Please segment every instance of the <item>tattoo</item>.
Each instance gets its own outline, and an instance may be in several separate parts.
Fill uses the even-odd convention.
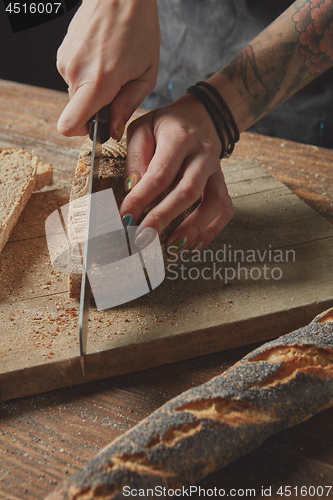
[[[255,120],[267,110],[268,110],[271,103],[275,98],[285,77],[289,62],[295,51],[296,43],[279,43],[279,55],[273,60],[271,52],[263,57],[263,52],[261,52],[260,57],[256,57],[255,50],[251,44],[247,46],[241,51],[236,56],[230,63],[221,70],[234,84],[240,94],[244,97]],[[259,54],[260,46],[257,51]]]
[[[232,81],[244,99],[255,121],[266,114],[320,74],[333,65],[333,0],[298,0],[282,15],[279,22],[268,27],[249,45],[239,52],[236,57],[220,71]]]
[[[269,91],[265,84],[261,78],[256,65],[255,56],[252,46],[249,45],[240,52],[241,56],[241,72],[244,86],[246,90],[249,94],[251,93],[248,84],[247,73],[248,75],[248,66],[251,68],[257,80],[262,87],[267,91]]]
[[[295,24],[295,28],[298,33],[299,47],[300,54],[305,57],[305,64],[310,74],[319,73],[329,68],[333,62],[333,25],[332,0],[308,0],[294,15],[292,19]]]

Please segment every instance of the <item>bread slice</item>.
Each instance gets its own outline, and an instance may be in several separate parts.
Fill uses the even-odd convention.
[[[129,495],[131,490],[150,492],[149,498],[159,498],[162,488],[180,490],[196,483],[207,475],[255,449],[268,437],[288,427],[301,423],[316,413],[333,405],[333,307],[318,316],[308,325],[264,345],[253,351],[223,373],[204,384],[186,391],[168,402],[106,447],[51,494],[47,496],[47,500],[90,500],[97,499],[120,500]]]
[[[72,186],[70,201],[75,201],[75,215],[71,204],[69,210],[68,228],[69,248],[69,267],[72,271],[69,276],[69,298],[79,298],[81,287],[81,272],[73,272],[73,270],[82,269],[82,260],[81,247],[77,243],[85,240],[85,233],[86,203],[82,203],[82,211],[80,212],[79,198],[86,196],[88,191],[91,161],[92,141],[87,139],[81,149]],[[127,150],[125,137],[118,143],[111,138],[102,146],[102,155],[100,163],[98,183],[98,191],[106,189],[112,188],[114,193],[118,208],[119,208],[126,195],[124,184],[124,176]],[[160,235],[160,241],[165,256],[166,244],[169,237],[179,224],[190,214],[197,204],[194,205],[174,219],[163,231]],[[169,193],[180,179],[176,178],[169,188],[157,198],[151,205],[147,207],[141,219]],[[139,225],[140,221],[136,224]]]
[[[31,153],[21,148],[0,148],[0,253],[7,241],[22,211],[35,188],[37,171],[37,157],[32,155]]]
[[[37,166],[37,170],[36,183],[34,189],[34,191],[38,191],[42,189],[46,186],[52,185],[53,181],[53,175],[52,164],[41,161],[38,161]]]

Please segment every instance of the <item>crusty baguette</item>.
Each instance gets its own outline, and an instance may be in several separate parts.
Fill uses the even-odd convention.
[[[123,499],[123,487],[146,490],[158,487],[174,489],[193,484],[207,475],[256,448],[267,438],[278,431],[302,422],[318,412],[333,405],[333,308],[318,316],[308,325],[256,349],[221,375],[200,386],[191,389],[174,398],[105,448],[55,491],[47,496],[47,500],[58,500]]]
[[[21,148],[0,148],[0,253],[8,240],[13,229],[22,211],[35,188],[37,163],[37,158],[27,151]]]
[[[81,247],[76,243],[84,241],[85,231],[86,203],[82,203],[82,214],[78,209],[79,205],[77,200],[86,195],[88,191],[91,160],[92,141],[88,138],[81,148],[75,174],[72,185],[70,201],[76,201],[75,208],[75,216],[71,210],[72,206],[70,204],[68,226],[69,248],[69,267],[72,271],[69,275],[69,298],[80,298],[82,265],[82,260]],[[126,138],[124,137],[119,143],[110,138],[102,147],[102,154],[99,171],[98,186],[98,191],[101,190],[112,188],[119,208],[126,195],[124,184],[124,175],[127,151],[126,142]],[[185,211],[173,220],[163,231],[160,236],[161,245],[165,255],[165,250],[166,243],[169,237],[176,228],[191,212],[196,205]],[[142,218],[168,194],[174,187],[179,179],[175,179],[171,186],[150,205],[145,211]],[[137,221],[137,225],[141,221]]]

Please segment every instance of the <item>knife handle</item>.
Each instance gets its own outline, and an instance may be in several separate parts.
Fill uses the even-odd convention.
[[[101,109],[98,113],[98,128],[100,136],[100,141],[102,144],[110,138],[109,127],[110,107],[110,103]],[[90,118],[87,125],[88,125],[89,136],[92,141],[93,139],[94,126],[96,115],[95,115],[91,118]]]

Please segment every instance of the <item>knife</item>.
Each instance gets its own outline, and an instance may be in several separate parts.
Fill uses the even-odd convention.
[[[86,229],[83,257],[83,265],[81,286],[79,318],[80,346],[80,360],[83,376],[85,376],[85,361],[87,345],[90,298],[90,286],[87,273],[92,256],[89,247],[89,241],[92,230],[91,209],[91,195],[97,191],[98,176],[99,172],[100,158],[102,154],[102,143],[106,142],[110,137],[109,130],[109,121],[110,105],[107,105],[97,112],[95,116],[90,119],[88,123],[88,127],[90,139],[93,141],[89,184]]]

